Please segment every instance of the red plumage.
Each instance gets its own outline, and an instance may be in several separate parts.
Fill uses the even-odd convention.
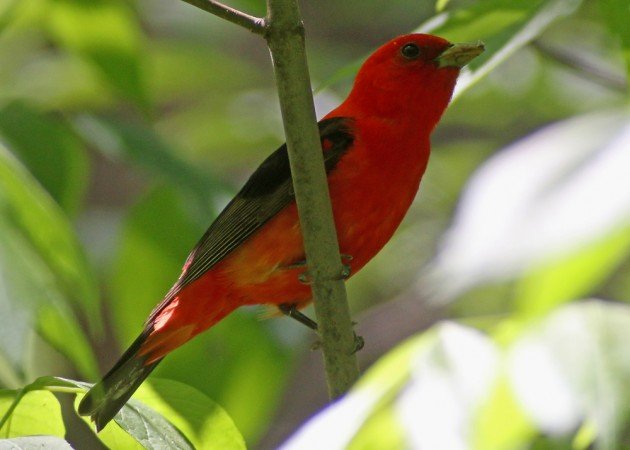
[[[460,68],[484,49],[479,44],[454,46],[443,39],[433,36],[416,34],[398,37],[383,46],[370,56],[360,69],[348,98],[337,108],[329,113],[320,124],[324,154],[327,159],[328,182],[341,253],[352,257],[347,263],[354,275],[389,241],[413,201],[429,159],[430,147],[429,136],[450,100]],[[239,306],[252,304],[295,305],[302,308],[311,301],[310,287],[299,281],[298,275],[306,269],[295,265],[305,259],[296,206],[290,194],[291,184],[282,148],[266,161],[212,226],[187,261],[179,281],[149,319],[144,332],[122,359],[81,402],[80,413],[92,415],[99,429],[108,422],[162,358],[194,336],[215,324]],[[250,225],[251,214],[258,214],[262,219]]]

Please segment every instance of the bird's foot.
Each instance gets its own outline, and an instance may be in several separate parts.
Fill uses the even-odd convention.
[[[312,330],[317,331],[318,329],[318,324],[313,320],[298,310],[297,304],[293,303],[285,303],[278,306],[281,313],[297,321],[306,326]]]
[[[353,260],[353,256],[346,254],[341,254],[342,264],[342,268],[341,272],[338,277],[333,279],[340,280],[344,280],[350,277],[351,272],[351,268],[349,264],[343,263],[344,260],[348,262]],[[298,275],[298,279],[301,283],[306,284],[312,284],[313,278],[308,269]],[[288,269],[286,270],[297,269],[307,267],[307,263],[306,260],[300,260],[296,262],[291,264],[281,266],[282,269]]]

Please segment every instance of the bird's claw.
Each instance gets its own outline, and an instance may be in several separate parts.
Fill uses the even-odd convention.
[[[362,336],[358,336],[355,332],[354,335],[354,343],[352,351],[349,353],[352,355],[363,349],[365,342],[364,338]],[[311,351],[315,351],[321,348],[322,346],[322,341],[320,340],[316,340],[310,347]]]
[[[363,337],[356,334],[356,332],[352,332],[354,333],[354,347],[352,351],[351,350],[351,355],[352,355],[363,349],[364,345],[365,345],[365,341]]]
[[[342,264],[342,268],[341,272],[338,277],[334,278],[336,280],[344,280],[348,279],[351,273],[351,269],[350,265],[346,264]],[[308,270],[306,270],[298,275],[298,279],[301,283],[306,284],[312,284],[313,278]]]

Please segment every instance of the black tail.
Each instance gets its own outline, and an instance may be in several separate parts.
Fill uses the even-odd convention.
[[[160,359],[145,366],[146,357],[138,354],[139,349],[148,336],[148,329],[138,337],[115,365],[104,377],[102,381],[94,385],[81,401],[78,408],[79,415],[90,416],[98,431],[102,430],[114,417],[157,365]]]

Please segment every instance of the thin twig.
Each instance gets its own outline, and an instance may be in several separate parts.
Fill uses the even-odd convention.
[[[577,70],[578,73],[603,86],[614,90],[624,94],[628,92],[628,83],[624,77],[604,69],[598,65],[588,60],[583,56],[572,52],[545,44],[538,40],[532,42],[533,47],[537,49],[543,55],[551,58],[557,62],[570,68]]]
[[[183,0],[183,1],[235,24],[245,28],[256,34],[263,35],[265,32],[265,19],[247,14],[234,8],[228,6],[214,0]]]

